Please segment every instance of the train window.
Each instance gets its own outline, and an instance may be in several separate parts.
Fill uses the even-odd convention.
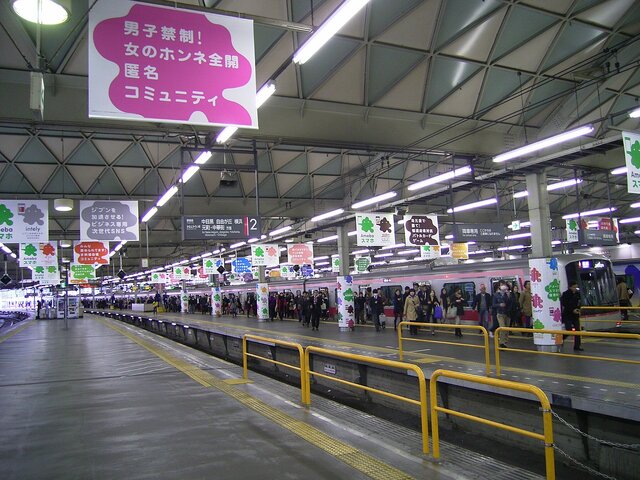
[[[618,303],[615,276],[609,262],[598,260],[583,260],[568,263],[565,267],[568,282],[577,281],[581,297],[581,304],[585,306],[611,306]]]
[[[451,283],[444,283],[442,288],[445,288],[449,297],[453,297],[454,293],[458,288],[462,290],[468,308],[472,308],[476,291],[476,287],[474,282],[453,282]]]
[[[396,289],[400,289],[401,293],[403,288],[399,285],[385,285],[378,288],[378,293],[382,296],[384,300],[386,305],[391,305],[393,302],[393,296]]]

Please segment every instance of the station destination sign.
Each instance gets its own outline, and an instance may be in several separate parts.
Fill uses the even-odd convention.
[[[592,246],[612,246],[617,244],[617,236],[615,231],[611,230],[592,230],[587,229],[579,231],[579,240],[582,244]]]
[[[229,215],[225,216],[182,216],[182,240],[224,240],[247,239],[260,236],[260,225],[259,218],[255,216],[239,216]]]
[[[453,226],[453,234],[456,242],[465,242],[469,241],[486,242],[503,242],[505,238],[505,228],[503,224],[499,223],[481,223],[479,224],[457,224]]]

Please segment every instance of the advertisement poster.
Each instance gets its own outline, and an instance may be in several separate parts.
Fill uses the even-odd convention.
[[[32,278],[34,281],[38,281],[42,284],[56,285],[60,283],[60,274],[59,269],[57,265],[37,265],[32,268]]]
[[[149,280],[153,283],[165,284],[169,282],[169,277],[168,273],[164,272],[153,272]]]
[[[44,243],[49,241],[48,200],[0,200],[0,242],[7,243],[24,243],[33,242]]]
[[[190,279],[191,275],[191,271],[190,267],[184,266],[177,266],[173,268],[173,278],[175,281],[188,280]]]
[[[438,247],[438,252],[440,244],[438,221],[437,215],[404,215],[405,243],[406,246],[421,246],[428,245]]]
[[[86,241],[139,241],[138,205],[138,201],[109,201],[98,200],[94,201],[80,201],[80,241]]]
[[[629,132],[622,132],[623,144],[623,148],[625,156],[625,160],[627,169],[627,185],[628,193],[640,193],[640,134]]]
[[[314,256],[313,251],[313,244],[309,243],[302,243],[298,244],[291,244],[287,245],[288,263],[292,265],[300,265],[307,264],[312,265]]]
[[[532,300],[532,308],[533,314],[532,319],[533,329],[563,330],[560,299],[562,292],[558,267],[558,263],[556,258],[529,259]],[[534,334],[534,345],[551,345],[562,344],[562,336],[550,334]]]
[[[57,250],[55,242],[49,242],[45,243],[20,243],[20,256],[19,258],[20,266],[25,267],[33,267],[39,265],[45,266],[58,264]]]
[[[90,280],[96,280],[95,270],[92,265],[70,264],[69,267],[69,282],[73,284],[80,283],[86,283]]]
[[[451,257],[458,259],[466,260],[469,258],[468,247],[468,243],[451,243]]]
[[[231,265],[232,269],[232,273],[242,275],[246,273],[252,273],[251,267],[252,267],[251,261],[251,257],[240,257],[233,259]]]
[[[247,128],[258,128],[253,27],[253,20],[122,0],[99,1],[89,10],[89,117],[201,125],[231,125]]]
[[[351,276],[337,276],[337,296],[338,314],[337,318],[340,329],[347,329],[351,322],[353,325],[354,317],[354,299],[353,280]]]
[[[357,246],[390,246],[395,244],[394,215],[391,213],[357,213],[356,218]]]
[[[253,244],[251,247],[251,257],[253,266],[265,266],[270,267],[279,265],[279,260],[280,254],[278,244]]]
[[[91,265],[95,268],[101,265],[109,265],[109,243],[101,241],[89,241],[87,242],[74,242],[74,246],[73,250],[74,254],[74,263],[78,264]]]

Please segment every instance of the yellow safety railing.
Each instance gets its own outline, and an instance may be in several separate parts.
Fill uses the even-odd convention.
[[[463,347],[484,349],[486,373],[489,377],[491,373],[489,338],[488,332],[483,326],[477,325],[462,325],[438,323],[426,323],[401,321],[398,325],[397,333],[398,341],[399,359],[404,360],[403,341],[408,341],[430,343],[446,344],[455,345]],[[453,342],[424,338],[408,338],[403,336],[402,331],[402,326],[427,327],[434,328],[455,329],[457,328],[469,330],[479,330],[483,338],[483,345],[477,345],[458,342]]]
[[[637,311],[640,313],[640,306],[616,306],[584,306],[580,307],[580,321],[585,324],[592,323],[611,323],[616,325],[629,324],[636,324],[640,323],[640,319],[633,320],[611,319],[605,319],[597,318],[591,319],[584,316],[585,312],[588,315],[590,311],[596,314],[600,311],[605,311],[613,314],[621,310],[632,311]]]
[[[308,389],[304,387],[307,380],[305,357],[303,348],[300,344],[286,341],[249,334],[243,336],[243,378],[248,380],[248,368],[247,361],[248,357],[256,358],[265,361],[285,367],[300,372],[301,394],[301,400],[304,405],[308,405],[311,399],[307,395]],[[254,340],[263,344],[272,345],[278,345],[298,350],[299,355],[299,366],[289,364],[248,352],[247,345],[247,340]]]
[[[430,381],[430,397],[433,451],[433,457],[437,459],[440,457],[439,443],[438,412],[441,412],[518,434],[544,442],[546,471],[546,480],[555,480],[555,464],[553,438],[553,429],[551,407],[548,398],[544,392],[536,386],[522,383],[485,377],[459,372],[437,369],[432,375]],[[437,382],[439,377],[445,377],[507,389],[530,393],[540,401],[543,423],[543,434],[536,433],[520,428],[461,412],[438,406],[437,401]]]
[[[423,453],[429,453],[428,422],[426,380],[423,371],[416,365],[403,362],[372,357],[331,350],[313,346],[307,346],[305,350],[306,375],[305,388],[307,389],[306,398],[310,401],[310,379],[311,375],[323,378],[360,389],[375,393],[404,402],[419,406],[420,408],[423,449]],[[318,372],[312,370],[312,366],[310,360],[310,353],[316,353],[330,357],[334,357],[357,361],[382,366],[405,370],[414,372],[419,381],[419,394],[420,400],[417,400],[352,382]]]
[[[501,373],[500,351],[505,350],[512,352],[569,357],[591,360],[595,360],[634,364],[640,364],[640,361],[598,356],[593,356],[581,354],[576,354],[549,352],[534,350],[511,348],[512,347],[505,348],[499,347],[500,332],[505,331],[510,332],[533,333],[588,337],[610,338],[640,340],[640,334],[611,333],[606,332],[572,331],[558,330],[536,329],[509,327],[500,327],[494,331],[495,362],[496,364],[496,375],[500,377]]]

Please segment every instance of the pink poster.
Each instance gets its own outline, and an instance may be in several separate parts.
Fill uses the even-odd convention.
[[[127,0],[99,1],[90,12],[89,77],[89,117],[213,125],[231,125],[248,128],[258,128],[257,121],[253,24],[250,20],[133,2]]]

